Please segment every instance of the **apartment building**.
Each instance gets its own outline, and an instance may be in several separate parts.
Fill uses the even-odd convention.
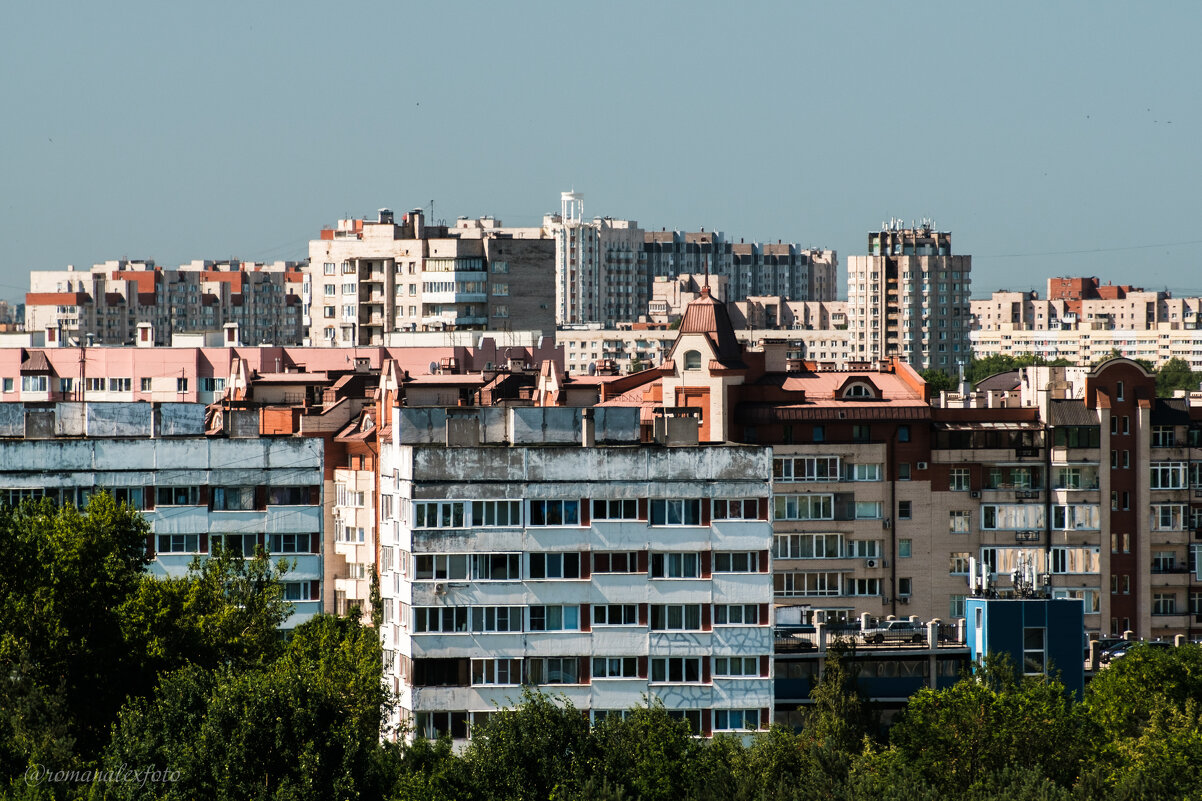
[[[159,577],[182,577],[195,557],[209,555],[218,547],[246,555],[262,548],[293,563],[283,579],[285,596],[295,610],[284,626],[295,627],[320,611],[327,589],[322,571],[322,442],[312,438],[265,438],[256,429],[228,437],[206,431],[205,406],[189,403],[60,402],[51,404],[0,403],[0,502],[14,505],[25,499],[52,498],[56,503],[84,505],[91,494],[101,489],[142,511],[152,530],[146,547],[153,558],[148,571]]]
[[[1172,358],[1183,359],[1194,369],[1202,369],[1202,330],[1199,326],[1202,298],[1173,298],[1167,291],[1149,292],[1137,287],[1102,284],[1095,278],[1049,278],[1047,296],[1041,299],[1036,291],[995,291],[989,299],[970,301],[973,324],[971,339],[975,356],[1035,354],[1049,359],[1066,359],[1084,367],[1115,352],[1130,359],[1145,359],[1157,366]]]
[[[389,344],[388,336],[396,332],[456,330],[536,330],[550,334],[555,328],[555,299],[551,296],[555,261],[555,243],[542,228],[505,228],[495,218],[459,219],[454,226],[428,225],[420,208],[395,221],[392,211],[382,208],[376,220],[341,219],[335,228],[322,230],[320,238],[310,242],[308,267],[302,289],[307,344],[318,346],[380,346]]]
[[[396,407],[390,442],[381,446],[381,583],[386,680],[399,699],[395,724],[410,723],[416,735],[466,737],[473,723],[519,698],[524,683],[562,694],[595,720],[656,698],[699,733],[752,731],[769,725],[773,714],[770,525],[768,518],[769,453],[757,446],[640,445],[638,410],[522,407],[470,409]],[[680,441],[696,443],[696,421]]]
[[[88,272],[76,271],[72,265],[62,271],[32,271],[25,306],[25,330],[44,334],[47,342],[90,345],[132,345],[139,336],[144,344],[169,345],[174,335],[223,331],[230,324],[236,325],[243,340],[251,344],[299,345],[302,339],[300,294],[303,277],[299,262],[258,263],[237,261],[194,261],[174,269],[162,269],[152,261],[114,260],[94,265]]]
[[[952,372],[972,357],[969,345],[970,318],[971,256],[951,254],[950,233],[936,231],[930,222],[906,228],[900,220],[893,220],[868,235],[868,255],[854,255],[849,258],[847,310],[853,360],[870,361],[899,357],[918,370],[934,368]]]

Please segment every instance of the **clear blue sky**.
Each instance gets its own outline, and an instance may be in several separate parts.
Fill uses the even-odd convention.
[[[27,271],[127,257],[173,266],[193,258],[301,259],[321,226],[387,206],[399,211],[434,201],[437,217],[492,214],[509,224],[535,224],[569,187],[585,193],[585,214],[632,218],[649,228],[719,229],[734,237],[835,247],[844,265],[883,219],[931,217],[953,235],[953,249],[974,255],[974,295],[1000,287],[1043,287],[1047,274],[1097,275],[1105,279],[1202,294],[1199,186],[1202,182],[1202,3],[1093,3],[628,2],[582,3],[84,3],[7,2],[0,34],[0,297],[23,298]]]

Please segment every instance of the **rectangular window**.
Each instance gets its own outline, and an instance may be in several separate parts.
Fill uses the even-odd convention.
[[[849,578],[846,584],[846,594],[853,596],[875,596],[880,595],[880,580],[876,578],[866,579],[861,579]]]
[[[966,574],[969,572],[969,561],[971,554],[967,552],[954,552],[950,554],[949,570],[949,574],[953,575]]]
[[[852,438],[853,442],[869,442],[871,438],[871,429],[869,425],[865,424],[854,424],[852,427]]]
[[[529,504],[529,526],[576,526],[580,524],[579,515],[579,500],[531,500]]]
[[[465,501],[414,501],[414,528],[421,529],[454,528],[463,528],[465,524]]]
[[[522,681],[522,659],[471,659],[471,682],[472,686],[493,685],[519,685]]]
[[[702,682],[701,657],[655,657],[650,660],[650,681],[660,683],[697,683]]]
[[[650,557],[650,578],[700,578],[700,554],[696,552],[690,553],[652,553]]]
[[[673,630],[701,630],[701,604],[677,604],[669,605],[655,604],[650,607],[650,626],[652,630],[668,631]]]
[[[523,608],[519,606],[476,606],[471,608],[471,631],[477,633],[498,633],[521,632],[522,628]]]
[[[200,487],[196,486],[178,487],[165,487],[161,486],[156,488],[156,505],[162,506],[179,505],[200,505]]]
[[[633,573],[640,572],[638,565],[638,552],[633,551],[629,552],[592,552],[592,563],[592,573]]]
[[[1156,490],[1170,490],[1187,488],[1187,462],[1152,462],[1150,466],[1150,488]]]
[[[638,520],[638,502],[634,499],[615,500],[596,499],[592,500],[592,520],[627,520],[631,521]]]
[[[472,526],[498,527],[521,527],[521,502],[516,500],[490,500],[488,501],[473,501],[471,505]]]
[[[758,677],[760,673],[758,656],[720,656],[714,658],[713,676],[718,677]]]
[[[537,685],[546,684],[574,684],[579,683],[579,659],[575,657],[553,657],[549,658],[532,658],[527,661],[527,673],[529,682]]]
[[[912,578],[908,577],[899,577],[897,580],[897,595],[903,597],[909,597],[912,593]]]
[[[220,549],[232,555],[242,557],[248,557],[253,555],[257,548],[257,535],[251,534],[210,534],[210,551],[215,554]]]
[[[759,554],[755,552],[714,552],[713,572],[732,572],[747,573],[759,572]]]
[[[841,594],[841,573],[835,572],[774,571],[774,593],[779,596],[792,597],[817,597],[836,596]]]
[[[415,581],[466,581],[469,577],[469,554],[418,554],[414,555]]]
[[[908,500],[898,501],[898,511],[897,515],[899,520],[908,520],[912,518],[912,502]]]
[[[494,297],[507,297],[509,294],[509,285],[506,283],[494,283],[492,286],[492,293]]]
[[[857,501],[855,504],[855,515],[856,519],[881,519],[882,505],[880,501]]]
[[[44,375],[26,375],[22,377],[22,392],[48,392],[48,377]]]
[[[1151,509],[1151,526],[1153,530],[1166,531],[1184,530],[1186,518],[1184,504],[1152,504]]]
[[[842,544],[843,539],[841,534],[787,534],[775,536],[774,541],[775,557],[781,559],[841,558],[843,554]]]
[[[882,465],[878,464],[854,464],[852,472],[852,480],[857,481],[881,481]]]
[[[577,551],[567,553],[529,553],[529,568],[528,577],[532,580],[555,579],[580,579],[580,555]]]
[[[157,538],[157,552],[162,553],[200,553],[200,540],[198,534],[159,534]]]
[[[1044,673],[1045,665],[1045,628],[1023,628],[1024,648],[1023,658],[1024,660],[1023,671],[1025,675],[1040,675]]]
[[[128,378],[108,378],[108,390],[111,392],[127,392],[131,391],[131,387],[132,379]]]
[[[520,554],[514,553],[478,553],[471,556],[471,563],[472,579],[478,581],[517,581],[521,579],[520,568]]]
[[[592,606],[593,614],[593,624],[597,626],[630,626],[639,625],[637,604],[596,604]]]
[[[798,457],[776,457],[773,461],[773,476],[775,480],[786,482],[800,482],[837,481],[841,479],[840,462],[839,456]]]
[[[755,730],[759,728],[759,722],[760,710],[756,709],[715,709],[714,714],[714,731],[740,731]]]
[[[713,511],[712,520],[726,520],[739,519],[754,520],[759,518],[759,506],[758,499],[752,498],[744,499],[714,499],[713,504]]]
[[[695,526],[700,525],[701,517],[701,501],[697,499],[651,499],[650,504],[650,524],[654,526]]]
[[[833,494],[803,494],[799,495],[774,495],[774,519],[779,520],[833,520],[834,498]]]
[[[912,539],[898,539],[898,558],[912,558]]]
[[[1153,593],[1152,615],[1156,616],[1171,615],[1177,614],[1176,599],[1176,595],[1169,593]]]
[[[949,489],[952,491],[969,491],[970,487],[970,472],[968,468],[951,468],[949,474]]]
[[[503,304],[494,304],[492,308],[492,317],[497,318],[509,318],[508,306]]]
[[[760,621],[758,616],[759,606],[755,604],[715,604],[714,609],[714,625],[758,625]]]
[[[580,630],[579,606],[571,605],[534,605],[529,608],[530,631],[551,631]]]
[[[239,511],[251,510],[255,509],[255,487],[214,487],[213,492],[213,509],[226,511],[241,510]]]
[[[592,657],[592,676],[599,679],[612,678],[638,678],[638,657]]]
[[[310,487],[292,486],[290,487],[269,487],[267,493],[267,505],[309,505]]]
[[[953,619],[965,617],[966,611],[966,595],[949,595],[949,616]]]
[[[268,538],[268,551],[273,554],[285,554],[312,553],[311,535],[307,533],[293,533],[291,534],[271,534]]]

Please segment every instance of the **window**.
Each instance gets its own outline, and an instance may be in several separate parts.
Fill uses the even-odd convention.
[[[651,682],[670,683],[697,683],[702,681],[701,657],[655,657],[650,660],[650,678]]]
[[[111,392],[127,392],[131,391],[132,380],[129,378],[108,378],[108,390]]]
[[[201,390],[205,392],[219,392],[224,390],[226,378],[206,377],[201,377]]]
[[[753,656],[746,657],[740,656],[714,657],[714,676],[721,677],[758,677],[760,674],[758,658]]]
[[[478,553],[471,556],[471,565],[472,579],[478,581],[516,581],[521,579],[520,568],[520,554],[514,553]]]
[[[1150,466],[1151,489],[1183,489],[1187,487],[1187,462],[1152,462]]]
[[[953,619],[965,617],[966,611],[966,595],[949,595],[949,617]]]
[[[638,503],[636,499],[618,500],[609,500],[593,499],[592,504],[592,517],[594,521],[601,520],[638,520]]]
[[[868,442],[871,438],[871,433],[870,426],[866,424],[856,424],[852,426],[852,438],[853,442]]]
[[[529,504],[529,526],[574,526],[579,525],[579,500],[532,500]]]
[[[294,533],[292,534],[271,534],[268,538],[268,549],[272,554],[297,553],[312,553],[311,535],[307,533]]]
[[[952,491],[968,491],[970,487],[970,472],[968,468],[951,468],[949,475],[949,489]]]
[[[356,269],[354,264],[349,261],[343,261],[342,264],[342,274],[354,274]]]
[[[157,487],[155,495],[157,505],[163,506],[178,505],[200,505],[200,487],[195,486],[187,487]]]
[[[684,353],[684,370],[701,370],[701,355],[699,351],[691,350]]]
[[[1151,439],[1150,443],[1151,447],[1173,447],[1175,444],[1175,434],[1174,427],[1170,426],[1153,426]]]
[[[899,520],[908,520],[912,518],[912,502],[908,500],[898,501],[898,511],[897,515]]]
[[[592,607],[593,611],[593,624],[597,626],[628,626],[639,625],[637,604],[597,604]]]
[[[418,554],[414,556],[415,570],[415,581],[465,581],[469,578],[468,554]]]
[[[898,558],[912,558],[912,539],[898,539]]]
[[[852,481],[881,481],[882,465],[878,464],[854,464],[853,469]]]
[[[529,553],[529,569],[528,576],[530,580],[553,579],[580,579],[580,554],[576,552],[569,553]]]
[[[210,551],[215,554],[219,549],[234,556],[250,556],[254,554],[257,548],[257,534],[211,534],[210,539]]]
[[[969,570],[969,561],[971,554],[967,552],[954,552],[950,554],[949,563],[949,574],[953,575],[968,574]]]
[[[3,392],[8,393],[14,392],[15,380],[11,377],[4,377],[2,380]],[[95,379],[101,382],[100,389],[103,389],[103,379]],[[88,379],[89,382],[93,381],[94,379]]]
[[[654,526],[665,526],[680,525],[693,526],[700,525],[701,500],[697,499],[651,499],[650,504],[650,523]]]
[[[777,480],[789,482],[837,481],[841,479],[840,462],[838,456],[822,457],[776,457],[773,461],[773,477]]]
[[[841,595],[840,586],[841,573],[835,572],[774,571],[774,591],[776,595],[788,597],[833,596]]]
[[[291,486],[293,487],[268,487],[267,502],[270,505],[309,505],[309,487]]]
[[[897,466],[897,478],[901,481],[907,481],[911,480],[911,463],[899,463]]]
[[[739,572],[744,573],[753,572],[759,572],[759,554],[755,552],[717,552],[712,555],[714,560],[713,567],[714,572]]]
[[[48,392],[48,377],[44,375],[27,375],[22,377],[22,392]]]
[[[516,527],[521,525],[521,502],[516,500],[498,500],[494,501],[473,501],[471,505],[472,525],[477,526],[500,527]]]
[[[536,605],[529,608],[530,631],[550,631],[579,630],[580,626],[579,607],[571,605]]]
[[[1119,402],[1124,400],[1124,382],[1120,381],[1116,385],[1116,398]]]
[[[638,657],[592,657],[592,678],[638,678]]]
[[[1152,573],[1167,573],[1172,572],[1175,564],[1175,556],[1173,552],[1167,551],[1159,551],[1153,553],[1152,564]]]
[[[509,263],[506,261],[491,261],[492,271],[495,274],[505,274],[509,273]]]
[[[1176,595],[1169,593],[1153,593],[1152,615],[1156,616],[1177,614],[1176,599]]]
[[[475,633],[485,633],[494,632],[498,633],[522,631],[523,608],[519,606],[477,606],[471,608],[471,631]]]
[[[650,607],[650,626],[652,630],[701,630],[701,604],[685,604],[663,605],[657,604]]]
[[[751,520],[759,519],[759,506],[758,499],[752,498],[732,499],[728,500],[718,499],[713,500],[713,520],[719,520],[744,519]]]
[[[232,511],[237,510],[242,511],[255,509],[255,487],[215,487],[213,491],[213,510]]]
[[[180,377],[176,379],[176,389],[177,393],[187,393],[189,384],[187,377]]]
[[[1169,531],[1183,530],[1185,523],[1185,507],[1180,504],[1153,504],[1151,508],[1151,526],[1153,530]]]
[[[414,729],[416,736],[431,740],[436,740],[443,736],[448,736],[454,739],[466,739],[468,735],[468,713],[464,711],[451,711],[449,712],[416,712],[415,717],[415,724]]]
[[[701,717],[703,710],[696,709],[682,710],[673,709],[667,711],[669,718],[675,721],[684,721],[688,726],[691,733],[695,735],[702,733],[701,722]]]
[[[336,284],[330,283],[325,283],[323,291],[325,296],[335,296],[337,293],[337,288]]]
[[[691,553],[652,553],[650,559],[650,577],[655,578],[700,578],[700,553],[693,552]]]
[[[592,573],[631,573],[640,572],[638,565],[639,552],[592,552],[593,562]]]
[[[816,443],[823,442],[825,441],[825,429],[824,425],[819,425],[817,424],[812,427],[812,441]]]
[[[1033,504],[986,504],[981,507],[982,529],[989,530],[1018,530],[1043,528],[1045,524],[1044,506]]]
[[[579,682],[579,659],[575,657],[553,657],[549,658],[537,658],[529,659],[527,665],[528,680],[533,684],[575,684]]]
[[[714,711],[714,731],[731,731],[754,730],[759,729],[759,721],[760,709],[736,709],[732,710],[718,709]]]
[[[509,294],[509,285],[506,283],[494,283],[492,286],[492,293],[494,297],[507,297]]]
[[[855,501],[855,515],[856,519],[880,519],[882,516],[882,504],[878,501]]]
[[[912,579],[909,577],[899,577],[898,579],[897,592],[898,596],[907,597],[912,594]]]
[[[899,425],[897,429],[897,438],[899,442],[911,442],[911,431],[909,425]]]
[[[776,559],[840,558],[843,556],[842,549],[842,534],[787,534],[774,536],[774,547]]]
[[[494,304],[492,308],[492,317],[497,318],[509,318],[508,306],[504,304]]]
[[[295,601],[308,600],[309,590],[308,582],[283,582],[283,596],[285,601]]]
[[[414,527],[419,529],[452,528],[464,528],[465,501],[414,501]]]
[[[106,381],[102,378],[87,378],[85,381],[85,390],[89,392],[96,392],[105,391]],[[12,378],[4,378],[4,392],[12,392]]]
[[[852,578],[847,580],[846,594],[854,596],[875,596],[880,595],[880,580],[876,578],[868,579],[856,579]]]
[[[73,378],[68,377],[66,378],[60,378],[59,383],[59,391],[62,393],[69,393],[73,391]]]
[[[714,608],[714,625],[759,625],[759,608],[757,604],[717,604]]]
[[[471,682],[472,686],[489,685],[519,685],[522,680],[522,659],[471,659]]]
[[[336,265],[333,263],[323,263],[323,275],[334,275],[335,273]]]
[[[200,538],[198,534],[159,534],[157,538],[157,549],[159,553],[200,553]]]
[[[776,520],[833,520],[833,494],[803,494],[799,495],[774,495],[774,516]]]
[[[1039,675],[1043,673],[1045,668],[1045,628],[1024,628],[1023,633],[1024,648],[1023,659],[1023,671],[1025,675]]]

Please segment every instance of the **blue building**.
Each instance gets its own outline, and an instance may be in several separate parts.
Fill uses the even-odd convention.
[[[979,663],[986,654],[1006,654],[1024,675],[1057,675],[1067,689],[1081,697],[1084,685],[1083,633],[1084,629],[1084,606],[1080,599],[1018,598],[998,598],[972,597],[966,600],[967,639],[972,660]]]

